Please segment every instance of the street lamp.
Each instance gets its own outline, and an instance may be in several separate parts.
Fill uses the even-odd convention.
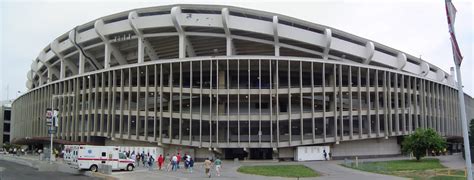
[[[53,160],[53,141],[54,133],[53,133],[55,129],[56,125],[56,124],[53,119],[53,121],[51,121],[51,124],[49,129],[50,139],[50,156],[49,160],[51,164]],[[76,95],[72,94],[67,94],[63,95],[52,95],[51,102],[51,109],[53,112],[53,114],[52,119],[56,118],[57,114],[54,113],[54,100],[55,98],[66,97],[73,97]]]

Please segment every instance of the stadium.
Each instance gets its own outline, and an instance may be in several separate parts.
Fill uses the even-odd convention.
[[[460,150],[462,142],[459,109],[453,72],[447,72],[421,59],[376,42],[329,27],[278,14],[229,6],[183,4],[136,9],[107,16],[78,26],[55,39],[41,51],[28,72],[26,85],[29,90],[14,101],[12,107],[13,120],[11,138],[14,142],[27,144],[49,139],[45,116],[46,109],[52,107],[60,111],[60,120],[54,143],[74,143],[108,145],[135,145],[160,146],[167,152],[178,150],[193,154],[197,159],[217,155],[230,159],[234,158],[265,159],[293,159],[296,147],[321,145],[330,146],[333,157],[360,156],[386,156],[400,154],[400,139],[418,128],[432,128],[450,141],[450,150]],[[469,120],[474,116],[472,98],[466,96]]]

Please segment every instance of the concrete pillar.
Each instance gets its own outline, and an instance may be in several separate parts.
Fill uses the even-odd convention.
[[[85,57],[83,53],[81,51],[79,54],[79,74],[83,74],[85,71]]]
[[[60,75],[59,79],[64,79],[65,77],[66,71],[64,59],[61,59],[60,62]]]
[[[137,51],[138,57],[138,63],[143,63],[144,61],[144,45],[143,40],[142,38],[138,38],[138,53]]]
[[[104,69],[110,68],[111,56],[111,47],[110,47],[111,45],[107,43],[105,43],[104,56]]]

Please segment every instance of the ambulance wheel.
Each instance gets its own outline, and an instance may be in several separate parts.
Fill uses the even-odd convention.
[[[93,172],[97,172],[98,168],[97,165],[92,165],[90,168],[91,171]]]
[[[127,166],[127,171],[133,171],[134,167],[134,166],[130,164],[128,165]]]

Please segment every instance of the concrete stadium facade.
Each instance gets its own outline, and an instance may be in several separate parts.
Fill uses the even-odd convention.
[[[201,5],[173,5],[139,9],[113,14],[79,26],[57,38],[42,50],[27,74],[29,91],[13,102],[12,140],[19,140],[27,138],[48,136],[44,116],[46,108],[60,108],[60,121],[56,137],[61,140],[112,145],[129,144],[162,146],[165,150],[184,149],[194,153],[197,158],[203,158],[210,154],[222,154],[229,158],[240,150],[255,154],[254,158],[293,158],[295,146],[331,144],[333,156],[364,155],[385,155],[401,153],[397,137],[410,134],[417,128],[432,128],[447,138],[460,138],[461,131],[455,84],[452,73],[447,73],[423,60],[375,42],[332,28],[272,13],[227,6]]]

